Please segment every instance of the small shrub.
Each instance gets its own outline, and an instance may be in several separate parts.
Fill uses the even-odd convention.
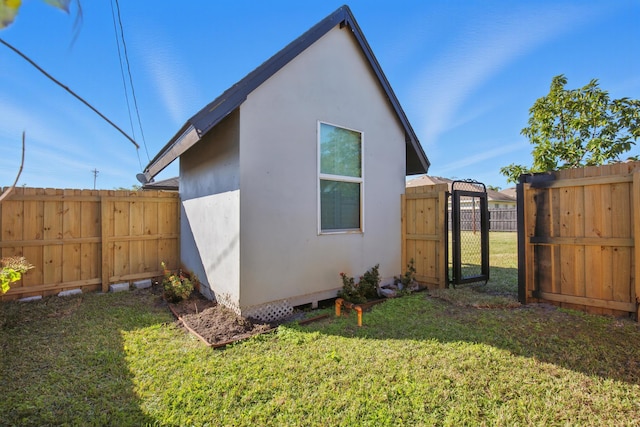
[[[170,302],[178,302],[189,297],[194,288],[191,280],[183,275],[180,270],[177,275],[167,269],[166,265],[163,261],[161,264],[164,272],[164,278],[162,282],[163,290],[163,295],[166,300]]]
[[[354,303],[359,303],[367,301],[360,293],[358,287],[355,283],[355,278],[348,276],[344,273],[340,273],[343,285],[342,289],[338,291],[337,296],[347,301]]]
[[[359,288],[362,295],[367,299],[373,299],[377,298],[378,294],[378,287],[381,281],[379,271],[379,264],[377,264],[366,272],[360,277],[359,284]]]
[[[416,287],[415,277],[416,269],[412,258],[407,266],[407,269],[403,275],[394,277],[394,284],[398,289],[398,296],[406,295],[410,294]]]
[[[354,278],[346,275],[345,273],[339,273],[343,283],[343,289],[337,292],[338,297],[355,304],[363,303],[370,299],[375,299],[378,295],[378,286],[380,282],[379,268],[379,264],[377,264],[362,275],[359,279],[359,283],[356,284]]]

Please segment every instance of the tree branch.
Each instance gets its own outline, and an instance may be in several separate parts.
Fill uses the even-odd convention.
[[[13,185],[3,192],[0,196],[0,203],[7,197],[10,195],[10,194],[14,189],[18,181],[20,176],[23,169],[25,153],[25,133],[23,130],[22,137],[22,155],[20,167],[17,175],[13,184]]]
[[[104,120],[117,130],[138,148],[140,148],[133,138],[132,138],[120,128],[84,99],[52,76],[22,52],[1,38],[0,37],[0,42],[20,56],[28,62],[48,78],[61,87],[97,114]]]

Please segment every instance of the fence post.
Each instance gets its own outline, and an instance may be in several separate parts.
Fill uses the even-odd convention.
[[[635,315],[637,321],[640,321],[640,172],[636,171],[633,174],[632,190],[633,216],[633,226],[634,234],[633,238],[634,252],[634,271],[635,293],[634,297],[636,305]]]
[[[438,245],[439,257],[438,273],[439,283],[439,288],[448,288],[448,222],[447,189],[445,188],[438,191],[438,202],[436,211],[436,215],[438,219],[437,224],[437,229],[440,230],[440,241]]]
[[[101,216],[100,224],[101,228],[101,280],[102,292],[108,292],[109,286],[109,266],[108,233],[107,234],[109,217],[108,206],[108,202],[102,194],[100,198]]]
[[[401,194],[401,263],[399,271],[402,272],[405,270],[407,262],[407,240],[406,235],[407,231],[406,220],[406,198],[405,194]]]
[[[526,215],[525,211],[524,190],[524,182],[526,182],[526,176],[522,175],[519,180],[516,187],[517,211],[517,241],[518,263],[518,299],[520,303],[525,304],[527,303],[527,285],[526,281],[527,273],[526,240],[526,226],[525,221]]]

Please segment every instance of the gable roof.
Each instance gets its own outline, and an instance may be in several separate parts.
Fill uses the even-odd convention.
[[[430,163],[420,144],[416,135],[361,30],[348,6],[344,5],[303,34],[227,90],[189,119],[150,162],[144,170],[145,179],[149,181],[162,170],[201,139],[208,132],[245,101],[249,94],[288,63],[337,25],[350,29],[370,65],[405,132],[406,152],[406,171],[407,175],[427,173]]]

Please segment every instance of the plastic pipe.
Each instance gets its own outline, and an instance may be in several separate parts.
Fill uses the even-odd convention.
[[[341,313],[341,306],[344,301],[342,298],[337,298],[335,302],[335,309],[336,317],[340,317]]]
[[[335,301],[335,309],[336,317],[340,317],[341,313],[341,308],[344,304],[344,307],[349,309],[353,309],[357,312],[358,320],[358,326],[361,327],[362,325],[362,317],[363,309],[360,305],[356,305],[341,298],[337,298]]]
[[[361,327],[362,325],[362,316],[363,310],[361,306],[359,305],[355,305],[354,308],[358,315],[358,326]]]

